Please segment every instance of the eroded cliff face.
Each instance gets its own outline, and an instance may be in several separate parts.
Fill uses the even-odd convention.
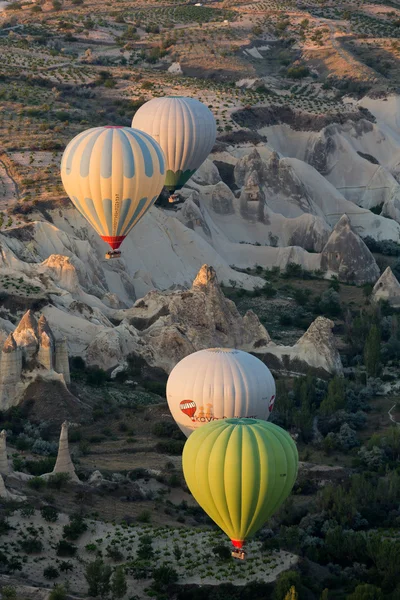
[[[21,402],[28,387],[38,379],[45,380],[55,380],[65,386],[70,380],[68,353],[65,339],[55,337],[44,315],[37,320],[32,310],[28,310],[12,333],[10,333],[4,343],[0,356],[0,404],[1,410],[5,410]]]

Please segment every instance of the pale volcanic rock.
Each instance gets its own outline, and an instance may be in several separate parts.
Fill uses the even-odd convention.
[[[73,463],[70,455],[68,441],[68,422],[64,421],[62,425],[61,430],[59,441],[59,446],[58,453],[55,466],[54,465],[53,474],[60,473],[66,473],[70,476],[71,480],[75,482],[79,482],[79,478],[77,477]]]
[[[195,183],[199,185],[214,185],[221,181],[221,178],[218,169],[210,159],[206,159],[196,172],[192,177],[190,181]]]
[[[39,348],[38,329],[36,320],[32,311],[29,309],[24,315],[17,327],[13,332],[13,336],[17,346],[22,350],[25,359],[29,361],[34,358]]]
[[[372,300],[375,302],[382,300],[388,301],[393,308],[400,308],[400,284],[389,266],[388,266],[375,285],[372,292]]]
[[[223,182],[219,182],[214,188],[212,192],[211,199],[211,205],[215,213],[223,215],[229,215],[235,213],[235,205],[236,199],[233,193],[229,187]]]
[[[11,471],[8,460],[6,442],[7,434],[5,430],[2,430],[0,434],[0,475],[8,475]]]
[[[318,317],[294,346],[290,347],[274,345],[271,344],[266,350],[263,359],[271,369],[279,373],[290,374],[296,374],[311,371],[324,376],[331,374],[343,375],[343,368],[338,350],[337,350],[332,330],[334,323],[330,320],[324,317]]]
[[[42,263],[44,272],[48,274],[54,282],[60,285],[64,289],[72,293],[78,293],[80,284],[76,268],[73,264],[70,256],[52,255]]]
[[[3,477],[0,473],[0,497],[6,500],[13,501],[21,501],[21,502],[26,500],[26,496],[23,495],[10,492],[6,487],[4,481]]]
[[[62,386],[70,382],[68,351],[66,340],[54,335],[46,318],[42,314],[38,322],[32,310],[28,310],[22,318],[15,330],[9,335],[4,343],[0,357],[0,410],[6,410],[23,400],[26,390],[37,379],[60,382]]]
[[[16,404],[16,391],[21,380],[23,355],[22,349],[18,347],[15,339],[13,333],[10,333],[3,346],[0,358],[0,409],[5,410]]]
[[[349,219],[347,215],[343,215],[334,228],[322,252],[321,261],[321,268],[329,274],[337,274],[340,281],[351,281],[358,284],[363,284],[369,282],[375,282],[379,276],[379,269],[377,264],[370,251],[362,240],[352,229]]]

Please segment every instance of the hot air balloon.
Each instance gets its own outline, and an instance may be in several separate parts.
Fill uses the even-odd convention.
[[[248,353],[234,349],[215,348],[198,351],[186,357],[178,363],[170,373],[167,384],[167,399],[172,416],[184,434],[188,436],[196,429],[209,422],[220,419],[238,417],[250,417],[267,420],[272,410],[276,392],[274,378],[266,365],[259,359]],[[183,401],[187,404],[192,400],[191,414],[181,410]]]
[[[112,252],[106,253],[106,258],[113,258],[119,256],[118,248],[129,232],[155,202],[162,189],[165,179],[165,160],[162,150],[149,134],[127,127],[107,126],[93,128],[80,133],[70,141],[63,154],[61,166],[61,176],[64,187],[74,205],[92,226],[105,242],[111,246]]]
[[[233,557],[244,558],[243,546],[246,539],[252,536],[278,509],[289,495],[296,480],[298,464],[298,454],[296,446],[290,435],[280,427],[266,421],[251,419],[226,419],[210,423],[194,432],[186,442],[183,452],[183,471],[188,488],[200,506],[230,538],[234,547]]]
[[[196,99],[177,96],[168,96],[153,99],[141,106],[133,118],[132,126],[148,133],[159,143],[166,157],[167,171],[165,186],[171,193],[170,202],[174,202],[176,198],[175,192],[183,187],[208,156],[212,149],[216,138],[216,124],[214,116],[206,106]]]

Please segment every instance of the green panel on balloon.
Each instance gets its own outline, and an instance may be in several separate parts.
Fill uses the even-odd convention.
[[[179,170],[175,172],[171,170],[168,170],[166,175],[165,186],[170,192],[174,192],[174,191],[182,188],[192,176],[196,171],[196,169],[192,170],[187,170],[183,172]]]
[[[290,435],[281,428],[269,422],[253,419],[227,419],[211,422],[198,429],[188,438],[183,451],[183,470],[186,482],[192,494],[202,508],[231,539],[235,545],[240,547],[246,539],[254,534],[279,508],[290,493],[297,477],[298,455],[296,445]]]

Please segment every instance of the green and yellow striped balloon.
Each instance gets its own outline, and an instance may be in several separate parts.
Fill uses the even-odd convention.
[[[245,540],[256,532],[278,509],[289,495],[297,477],[298,461],[298,454],[296,446],[290,435],[283,429],[269,422],[253,419],[240,418],[214,421],[194,431],[185,444],[183,455],[183,470],[186,482],[192,494],[202,508],[229,537],[235,547],[241,548]]]

